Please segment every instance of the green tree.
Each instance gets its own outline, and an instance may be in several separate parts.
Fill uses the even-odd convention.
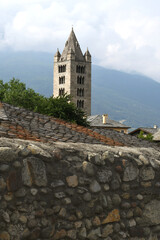
[[[18,80],[14,78],[13,79],[9,81],[10,82],[4,84],[2,80],[0,82],[0,101],[2,101],[10,104],[16,106],[22,107],[29,110],[43,114],[66,120],[67,121],[76,123],[80,125],[87,126],[89,126],[88,125],[85,114],[82,110],[77,108],[71,101],[71,97],[68,95],[66,95],[54,98],[52,97],[47,98],[37,93],[32,89],[30,88],[26,88],[26,85]]]
[[[140,131],[139,135],[138,136],[139,139],[144,139],[145,140],[152,141],[153,139],[152,133],[151,135],[150,133],[145,136],[143,131]]]

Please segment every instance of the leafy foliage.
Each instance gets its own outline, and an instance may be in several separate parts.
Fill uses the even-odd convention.
[[[139,139],[144,139],[145,140],[152,141],[153,139],[153,138],[152,134],[148,133],[150,134],[144,135],[144,132],[142,131],[141,130],[138,136]]]
[[[2,101],[13,105],[16,106],[22,107],[29,110],[43,114],[66,120],[67,121],[76,123],[80,125],[87,126],[89,126],[88,125],[85,114],[81,109],[76,108],[76,106],[71,101],[71,97],[68,95],[66,95],[54,98],[52,97],[47,98],[40,94],[35,92],[34,90],[30,88],[26,89],[26,85],[18,80],[14,78],[13,79],[9,81],[10,82],[4,84],[2,80],[0,80],[0,101]]]

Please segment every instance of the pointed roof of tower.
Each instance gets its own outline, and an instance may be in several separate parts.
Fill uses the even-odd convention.
[[[67,56],[68,52],[72,50],[74,52],[75,56],[75,60],[82,61],[84,61],[84,57],[80,48],[80,46],[77,39],[75,34],[73,28],[72,28],[71,32],[67,41],[66,42],[65,47],[63,51],[60,59],[63,60],[67,60]]]
[[[57,47],[57,51],[55,55],[53,56],[56,57],[60,57],[61,55],[58,48]]]
[[[88,48],[87,46],[87,50],[84,55],[86,55],[91,57],[91,55],[88,49]]]

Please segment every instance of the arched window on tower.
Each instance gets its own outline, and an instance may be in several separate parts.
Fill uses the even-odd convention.
[[[84,84],[84,76],[77,76],[77,84]]]
[[[59,65],[58,67],[58,71],[59,73],[64,72],[66,72],[66,65]]]
[[[63,96],[65,93],[65,89],[64,88],[60,88],[59,91],[59,96]]]
[[[84,100],[77,100],[77,108],[84,108]]]
[[[85,73],[85,66],[83,66],[77,65],[76,68],[76,72],[79,73]]]
[[[77,96],[82,97],[84,97],[84,87],[83,89],[81,88],[77,88]]]
[[[59,76],[59,84],[65,84],[65,76],[61,76],[60,78]]]

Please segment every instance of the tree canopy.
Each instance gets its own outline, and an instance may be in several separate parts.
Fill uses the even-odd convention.
[[[29,110],[43,114],[56,117],[67,121],[79,124],[79,125],[88,126],[88,125],[85,114],[82,110],[77,108],[74,103],[72,103],[70,95],[65,95],[54,98],[52,96],[48,98],[40,94],[35,92],[34,90],[30,88],[26,88],[26,84],[17,79],[14,78],[7,83],[3,83],[3,80],[0,80],[0,101],[10,104],[15,106],[22,107]]]
[[[143,131],[140,131],[139,135],[138,133],[138,138],[140,139],[149,140],[147,141],[152,141],[153,139],[153,135],[150,133],[149,132],[146,136]]]

